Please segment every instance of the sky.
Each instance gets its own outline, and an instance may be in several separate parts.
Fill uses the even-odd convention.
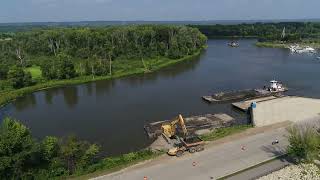
[[[320,18],[320,0],[1,0],[0,7],[0,23],[15,22],[51,22],[74,21],[133,21],[137,20],[154,21],[187,21],[192,20],[196,21],[207,20],[263,20],[286,19],[316,19]]]

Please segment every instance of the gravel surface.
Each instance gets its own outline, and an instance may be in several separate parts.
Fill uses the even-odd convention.
[[[320,170],[316,165],[312,164],[300,164],[298,165],[291,165],[284,168],[278,171],[276,171],[268,175],[262,177],[257,180],[320,180]]]

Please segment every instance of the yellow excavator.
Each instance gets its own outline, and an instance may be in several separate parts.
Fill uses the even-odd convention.
[[[183,133],[183,136],[187,136],[188,133],[187,130],[184,120],[181,114],[179,114],[177,118],[176,118],[170,122],[169,122],[162,124],[161,128],[162,130],[163,136],[164,134],[167,138],[171,138],[175,136],[176,134],[176,126],[179,122]]]
[[[184,152],[188,151],[192,153],[198,152],[204,150],[204,142],[200,137],[193,135],[189,135],[186,127],[185,122],[181,114],[176,118],[170,122],[162,124],[161,128],[162,130],[163,135],[167,137],[165,138],[170,138],[175,137],[177,141],[178,142],[174,145],[176,146],[171,149],[169,149],[168,154],[174,156],[181,157],[184,153]],[[179,137],[177,134],[176,130],[176,126],[179,122],[183,133],[183,137]]]

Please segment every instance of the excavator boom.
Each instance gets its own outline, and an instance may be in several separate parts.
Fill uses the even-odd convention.
[[[183,133],[185,137],[188,133],[184,120],[181,114],[179,114],[178,117],[173,120],[169,123],[165,123],[161,126],[163,134],[169,138],[174,137],[172,136],[176,135],[176,124],[178,124],[179,123],[183,132]]]

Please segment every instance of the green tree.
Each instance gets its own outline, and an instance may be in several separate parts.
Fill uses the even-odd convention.
[[[6,79],[7,78],[7,74],[9,69],[6,65],[2,64],[0,64],[0,80]]]
[[[38,145],[32,137],[29,129],[20,123],[10,118],[5,118],[2,123],[0,127],[0,179],[18,179],[27,175],[29,168],[32,168],[34,161],[36,158],[39,151]]]
[[[28,86],[32,84],[32,77],[30,73],[31,72],[25,72],[22,67],[18,66],[15,66],[11,68],[10,69],[7,76],[10,82],[14,88],[20,88]]]
[[[67,138],[67,140],[61,146],[61,154],[62,158],[65,162],[66,167],[71,174],[75,172],[76,169],[82,169],[89,165],[93,162],[93,160],[99,151],[99,147],[95,144],[91,145],[88,143],[84,141],[79,141],[75,136],[71,136]]]
[[[57,78],[56,69],[56,63],[54,58],[52,59],[46,59],[42,61],[44,62],[41,62],[40,69],[41,67],[42,76],[47,79],[49,80],[51,79],[55,79]]]
[[[48,136],[41,142],[41,157],[45,160],[49,162],[55,157],[57,157],[59,150],[58,138],[54,137]]]
[[[74,64],[70,59],[70,57],[64,54],[59,54],[58,56],[58,60],[56,70],[56,75],[58,79],[70,79],[75,77],[76,76],[76,72],[75,69]]]

